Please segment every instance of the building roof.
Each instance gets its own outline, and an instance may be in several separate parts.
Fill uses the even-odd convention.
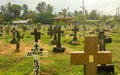
[[[22,20],[16,21],[12,21],[13,24],[27,24],[33,20],[30,19],[26,19],[28,20]]]

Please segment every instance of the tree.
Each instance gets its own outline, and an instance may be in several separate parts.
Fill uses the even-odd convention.
[[[94,9],[90,12],[89,17],[89,19],[94,20],[100,19],[99,18],[100,15],[98,14],[96,9]]]
[[[27,19],[28,9],[29,9],[27,4],[23,4],[22,7],[23,13],[21,17],[21,19]]]
[[[43,12],[45,13],[40,13],[38,16],[37,21],[43,24],[52,24],[53,22],[54,15],[52,13],[48,12]]]
[[[52,7],[49,3],[46,8],[46,12],[48,12],[52,13],[53,11],[53,5]]]
[[[26,15],[28,13],[28,9],[29,9],[27,4],[24,4],[22,5],[23,15]]]
[[[41,13],[45,12],[46,10],[46,3],[42,1],[42,2],[37,5],[36,10],[40,12]]]
[[[11,7],[11,12],[14,19],[19,18],[21,13],[21,6],[16,4],[13,4]]]
[[[4,20],[4,16],[1,12],[0,14],[0,24],[2,24]]]
[[[6,10],[4,5],[2,5],[0,9],[1,9],[2,14],[6,14],[5,13]]]
[[[35,22],[36,18],[36,16],[37,16],[35,11],[30,10],[27,14],[26,17],[27,15],[27,19],[32,19],[32,22]]]
[[[39,11],[39,13],[49,12],[52,13],[53,11],[53,5],[52,7],[49,3],[48,5],[44,2],[42,2],[38,4],[36,8],[37,11]]]

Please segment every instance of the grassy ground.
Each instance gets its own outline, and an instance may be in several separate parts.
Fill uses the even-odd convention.
[[[84,75],[84,69],[83,65],[71,65],[70,62],[70,55],[69,53],[57,54],[52,52],[53,45],[50,44],[51,40],[51,39],[47,34],[43,34],[41,38],[41,43],[40,47],[45,49],[49,51],[48,57],[46,58],[40,58],[40,62],[41,72],[43,75]],[[3,55],[0,55],[0,75],[30,75],[32,71],[33,67],[33,58],[31,57],[26,57],[24,53],[23,54],[19,53],[14,53],[13,51],[15,50],[12,50],[7,53]],[[108,50],[112,51],[113,55],[113,64],[115,65],[115,69],[116,75],[119,75],[120,73],[120,42],[120,33],[116,33],[118,34],[111,34],[112,39],[113,37],[113,41],[112,43],[107,45],[107,50]],[[76,46],[73,46],[68,44],[71,39],[70,37],[62,37],[62,46],[66,47],[69,51],[69,49],[72,51],[80,51],[84,49],[84,44],[83,46],[84,40],[84,39],[79,37],[80,45]],[[33,41],[33,37],[26,33],[25,37],[20,41],[24,44],[27,44],[29,46],[33,46],[29,44]],[[6,35],[4,41],[4,44],[8,44],[12,36]],[[0,40],[2,40],[4,39],[0,36]],[[108,75],[107,74],[101,74],[98,75]],[[0,45],[2,46],[1,43]]]

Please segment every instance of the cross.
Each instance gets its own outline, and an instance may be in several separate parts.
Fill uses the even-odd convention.
[[[39,40],[40,38],[41,33],[39,32],[37,32],[37,28],[34,28],[34,32],[30,34],[33,35],[34,35],[35,39],[35,42],[38,42],[38,38]]]
[[[84,51],[75,52],[71,52],[71,64],[74,65],[82,65],[82,63],[85,67],[85,75],[97,75],[97,64],[108,64],[112,62],[112,53],[109,51],[97,51],[98,47],[98,37],[94,35],[88,35],[90,36],[85,36]]]
[[[78,32],[79,30],[76,25],[75,25],[73,29],[72,29],[74,32],[74,36],[73,41],[77,41],[77,36],[76,38],[77,34],[77,30]]]
[[[57,42],[56,47],[53,48],[53,52],[64,52],[65,50],[65,48],[63,47],[61,47],[61,32],[62,34],[61,27],[59,26],[57,26],[57,31],[56,29],[57,35]]]

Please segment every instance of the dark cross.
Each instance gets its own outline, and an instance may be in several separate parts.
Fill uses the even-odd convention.
[[[16,44],[16,35],[15,35],[17,31],[14,27],[11,32],[12,32],[12,41],[11,39],[10,43],[15,44]]]
[[[97,64],[111,64],[112,62],[112,53],[109,51],[100,51],[96,50],[98,49],[98,37],[93,35],[89,36],[85,36],[84,51],[75,52],[71,52],[71,64],[74,65],[82,65],[83,64],[84,65],[85,73],[84,75],[97,75]]]
[[[77,31],[79,31],[79,28],[77,28],[76,24],[72,30],[73,32],[74,30],[74,35],[73,33],[74,36],[72,41],[70,41],[70,44],[74,45],[78,45],[79,43],[77,40]]]
[[[34,32],[30,34],[33,35],[34,35],[35,41],[36,42],[38,42],[38,38],[39,40],[40,38],[41,33],[39,32],[37,32],[37,28],[34,28]]]
[[[53,30],[53,32],[54,36],[52,41],[50,42],[53,44],[57,44],[57,27],[55,26]]]
[[[111,43],[112,41],[112,39],[111,38],[107,38],[107,36],[105,36],[104,31],[100,31],[98,36],[99,40],[99,50],[104,51],[106,51],[105,45],[108,43]]]
[[[4,35],[3,34],[3,28],[4,27],[0,26],[0,36]]]
[[[77,41],[77,31],[79,31],[79,30],[76,25],[73,30],[74,32],[74,36],[73,41]]]
[[[48,29],[48,33],[46,34],[50,35],[51,39],[53,35],[53,32],[52,25],[50,25]]]
[[[112,39],[110,38],[106,38],[105,34],[104,36],[104,31],[100,31],[98,36],[99,40],[99,50],[102,51],[106,51],[106,43],[111,43],[112,41]],[[114,73],[114,65],[112,64],[100,64],[102,65],[98,65],[98,72],[101,73],[99,72],[104,72],[108,74],[109,73]]]
[[[65,50],[65,48],[63,47],[61,47],[61,26],[57,26],[57,42],[56,47],[53,48],[53,52],[64,52]]]
[[[16,36],[16,48],[15,52],[19,52],[20,44],[20,34],[17,30],[15,34]]]

